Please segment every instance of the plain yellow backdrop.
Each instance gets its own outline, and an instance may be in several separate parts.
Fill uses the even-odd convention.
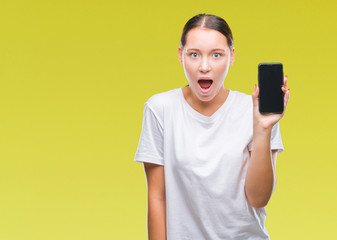
[[[225,81],[225,87],[251,94],[257,79],[257,67],[260,62],[283,62],[285,74],[289,75],[290,100],[286,115],[280,123],[285,152],[278,156],[277,170],[278,182],[276,190],[267,208],[267,228],[273,240],[296,239],[337,239],[336,174],[337,162],[335,150],[337,131],[336,95],[337,81],[337,28],[336,1],[296,1],[226,1],[222,0],[210,1],[191,0],[185,1],[59,1],[15,1],[1,1],[0,9],[0,240],[33,240],[146,239],[146,219],[147,205],[146,180],[142,165],[133,161],[140,134],[144,103],[153,94],[185,86],[187,81],[177,55],[181,31],[187,20],[198,13],[209,13],[221,16],[228,22],[233,32],[236,59]]]

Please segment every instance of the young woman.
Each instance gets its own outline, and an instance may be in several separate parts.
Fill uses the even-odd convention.
[[[224,83],[229,67],[233,64],[235,56],[232,33],[226,22],[221,18],[213,15],[199,14],[190,19],[184,27],[178,52],[179,60],[184,69],[189,85],[154,95],[145,103],[142,130],[135,158],[137,162],[144,163],[148,187],[148,235],[150,240],[167,239],[171,240],[260,239],[270,239],[264,224],[266,215],[265,207],[270,199],[276,183],[275,168],[277,153],[282,152],[283,148],[278,121],[282,118],[284,114],[260,114],[258,102],[259,89],[256,85],[252,96],[225,88]],[[287,81],[286,75],[282,88],[284,95],[284,106],[286,107],[289,97],[289,91],[286,87]]]

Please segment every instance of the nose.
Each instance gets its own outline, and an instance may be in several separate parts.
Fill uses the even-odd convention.
[[[199,67],[199,71],[203,72],[207,72],[210,71],[210,66],[208,62],[207,58],[206,58],[202,59],[202,60]]]

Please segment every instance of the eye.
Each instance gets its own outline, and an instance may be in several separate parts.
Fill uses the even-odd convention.
[[[214,58],[219,58],[224,54],[220,53],[215,53],[212,55],[216,57]]]
[[[192,58],[195,58],[199,55],[197,53],[193,52],[188,55],[192,56]]]

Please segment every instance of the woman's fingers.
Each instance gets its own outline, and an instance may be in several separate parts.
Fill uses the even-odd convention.
[[[284,79],[284,85],[282,86],[282,90],[284,93],[284,110],[285,110],[288,103],[288,101],[290,97],[290,89],[287,89],[288,76],[286,75]]]
[[[254,107],[258,107],[258,103],[259,89],[257,85],[255,83],[255,86],[254,91],[252,95],[253,99],[253,103]]]
[[[288,101],[290,97],[290,89],[287,89],[285,93],[284,100],[284,111],[286,109],[288,102]]]
[[[282,87],[282,92],[283,90],[284,94],[286,94],[287,88],[288,76],[286,75],[284,79],[284,83]]]

